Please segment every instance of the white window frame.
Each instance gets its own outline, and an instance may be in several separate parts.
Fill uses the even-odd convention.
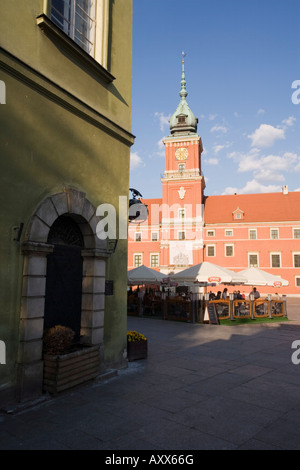
[[[156,242],[154,241],[159,241],[159,232],[157,231],[152,231],[151,234],[151,241]],[[156,234],[157,238],[155,239],[153,239],[153,235]]]
[[[141,242],[142,240],[142,232],[135,232],[135,242]],[[138,239],[139,238],[141,239]]]
[[[258,267],[259,267],[259,253],[257,252],[248,252],[248,267],[253,267],[251,266]],[[250,256],[253,256],[254,254],[257,258],[257,264],[255,265],[251,264],[250,261]]]
[[[234,257],[234,244],[225,244],[224,247],[224,251],[225,257]],[[232,255],[228,255],[227,252],[227,247],[232,247]]]
[[[215,230],[210,230],[209,228],[206,232],[207,237],[208,237],[210,238],[215,236]],[[211,235],[209,234],[212,233]]]
[[[277,228],[270,228],[270,238],[271,240],[275,240],[279,239],[279,229]],[[272,237],[272,232],[277,232],[277,237]]]
[[[94,22],[94,26],[90,35],[93,37],[92,46],[87,50],[83,47],[84,50],[106,69],[108,66],[108,47],[110,23],[110,11],[109,0],[91,0],[91,10],[89,11],[89,15]],[[75,0],[65,0],[65,19],[62,23],[61,29],[74,41],[74,33],[69,34],[67,24],[68,26],[67,16],[69,11],[74,18],[74,12]],[[44,9],[47,15],[54,21],[51,13],[52,7],[52,0],[45,0],[46,7]],[[71,9],[67,2],[71,1]]]
[[[233,235],[233,229],[225,229],[224,233],[225,237],[232,237]]]
[[[150,253],[150,267],[152,268],[159,267],[160,260],[159,253],[160,252],[152,252],[154,253]],[[157,261],[158,259],[157,264],[158,265],[154,264],[156,265],[153,265],[152,260],[152,256],[156,256],[155,257],[157,256]]]
[[[250,241],[251,240],[257,240],[257,229],[249,229],[248,236]],[[252,233],[250,232],[254,232],[255,233],[255,237],[253,239],[250,234]]]
[[[293,229],[293,239],[300,239],[300,236],[298,237],[295,236],[295,232],[298,231],[300,232],[300,227],[296,227],[294,228]]]
[[[294,252],[292,253],[293,255],[293,267],[295,268],[299,268],[300,266],[295,266],[295,255],[296,255],[300,256],[300,252]]]
[[[133,264],[134,268],[138,267],[142,265],[143,265],[143,253],[134,253],[133,256]],[[140,256],[141,258],[141,263],[138,265],[136,265],[135,261],[135,257],[137,256]]]
[[[300,276],[295,276],[295,287],[300,287]],[[297,284],[297,280],[299,280],[299,285]]]
[[[275,269],[280,268],[282,267],[281,260],[281,252],[271,252],[270,255],[270,267]],[[273,266],[272,257],[273,256],[275,256],[273,255],[279,256],[279,266]]]
[[[207,245],[206,246],[206,256],[210,258],[216,257],[216,245],[214,244],[209,244]],[[209,248],[213,248],[214,252],[214,254],[213,255],[209,255],[208,253],[209,249],[208,251]]]

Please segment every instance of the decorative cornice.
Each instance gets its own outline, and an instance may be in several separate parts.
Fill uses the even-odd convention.
[[[0,56],[0,68],[10,75],[15,78],[53,102],[98,128],[102,129],[106,133],[130,146],[134,144],[135,136],[94,109],[40,73],[4,49],[0,47],[0,54],[6,56],[2,59]]]

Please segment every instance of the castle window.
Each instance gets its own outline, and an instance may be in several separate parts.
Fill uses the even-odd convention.
[[[134,254],[134,266],[135,268],[141,266],[142,264],[142,254]]]

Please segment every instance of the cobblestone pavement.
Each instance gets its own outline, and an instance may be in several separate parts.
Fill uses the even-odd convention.
[[[148,359],[129,363],[129,367],[107,380],[87,384],[23,409],[19,409],[12,413],[0,412],[0,449],[49,450],[62,449],[119,451],[124,450],[147,450],[166,451],[214,449],[300,449],[300,366],[292,363],[292,341],[300,339],[300,299],[288,299],[288,322],[234,326],[203,325],[132,317],[128,317],[128,329],[136,329],[149,339]]]

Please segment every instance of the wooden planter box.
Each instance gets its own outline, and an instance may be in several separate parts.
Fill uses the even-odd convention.
[[[93,346],[89,347],[83,347],[83,348],[67,354],[59,355],[44,355],[44,368],[43,389],[53,394],[56,394],[64,390],[68,389],[77,385],[93,379],[97,377],[99,373],[99,346]]]
[[[127,355],[128,361],[132,361],[147,358],[148,346],[147,340],[143,340],[141,341],[133,341],[135,342],[129,341],[127,343]]]

